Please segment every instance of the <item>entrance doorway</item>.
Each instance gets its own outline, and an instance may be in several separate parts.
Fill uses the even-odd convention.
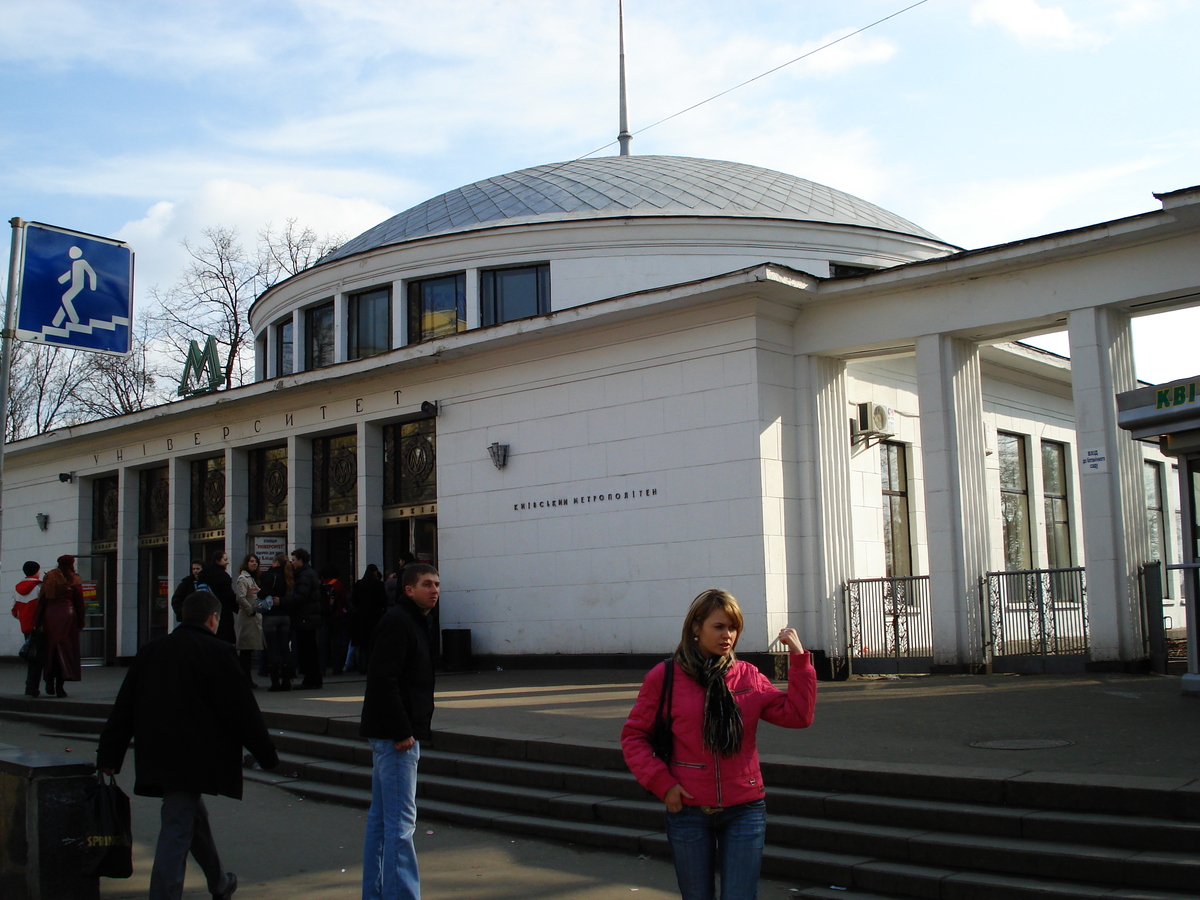
[[[165,545],[139,548],[138,583],[138,646],[166,635],[169,629],[170,600],[171,590],[167,566],[168,549]]]
[[[328,528],[314,528],[312,532],[311,563],[318,573],[330,566],[336,567],[338,576],[348,589],[357,578],[357,527],[352,525]]]
[[[80,635],[80,653],[82,665],[107,665],[116,659],[116,610],[115,606],[116,554],[108,552],[76,557],[76,570],[83,582],[85,614],[84,627]]]

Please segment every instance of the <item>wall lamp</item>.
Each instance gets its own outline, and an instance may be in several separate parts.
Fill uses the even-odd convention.
[[[497,469],[505,467],[509,451],[509,445],[493,442],[487,449],[492,460]]]
[[[48,514],[44,513],[36,513],[36,519],[39,529],[43,532],[47,531],[50,518]]]
[[[438,403],[435,401],[422,401],[420,408],[422,414],[435,417],[438,415]]]
[[[59,473],[58,478],[60,482],[69,484],[74,483],[75,477],[75,472],[68,472],[66,473]]]

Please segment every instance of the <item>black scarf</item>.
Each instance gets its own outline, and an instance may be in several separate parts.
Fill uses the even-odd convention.
[[[705,697],[702,735],[704,743],[709,749],[726,757],[734,756],[741,748],[744,730],[740,709],[733,697],[725,680],[730,664],[729,657],[712,656],[706,659],[692,674],[706,693]]]

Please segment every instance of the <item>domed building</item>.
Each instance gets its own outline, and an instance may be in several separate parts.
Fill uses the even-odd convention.
[[[439,627],[450,631],[446,662],[460,662],[466,644],[483,663],[643,665],[674,647],[683,610],[701,589],[721,585],[740,598],[748,620],[738,651],[770,666],[771,638],[786,623],[798,628],[826,678],[849,672],[1130,667],[1146,657],[1146,613],[1137,573],[1149,559],[1179,560],[1173,513],[1181,497],[1165,455],[1119,430],[1113,393],[1135,387],[1128,320],[1200,296],[1200,190],[1164,195],[1162,211],[981,250],[963,251],[903,218],[853,196],[788,174],[731,162],[658,156],[625,156],[537,166],[452,190],[386,220],[257,298],[249,314],[257,351],[255,384],[20,442],[10,450],[4,505],[17,524],[44,512],[52,535],[19,524],[4,533],[10,560],[53,546],[77,550],[96,587],[90,656],[110,663],[171,626],[167,597],[194,557],[310,548],[317,566],[334,565],[348,581],[373,562],[389,571],[402,552],[439,565],[443,583]],[[1023,335],[1068,329],[1073,361],[1014,342]],[[1182,583],[1172,584],[1164,611],[1183,626]]]

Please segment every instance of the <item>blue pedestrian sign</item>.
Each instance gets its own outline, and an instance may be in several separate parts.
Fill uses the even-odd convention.
[[[16,339],[88,351],[125,355],[131,351],[133,256],[131,248],[122,242],[37,223],[28,223],[25,228],[16,334]]]

